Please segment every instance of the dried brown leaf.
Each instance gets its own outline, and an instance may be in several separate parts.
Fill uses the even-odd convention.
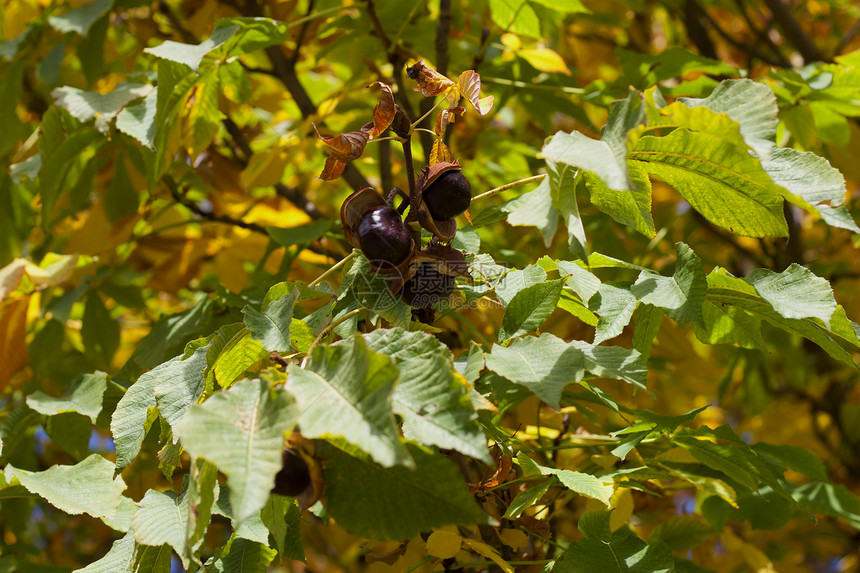
[[[395,102],[391,87],[384,83],[376,81],[366,87],[371,87],[375,85],[379,85],[381,89],[380,101],[375,107],[373,111],[373,125],[369,136],[370,140],[382,133],[391,125],[396,113]]]
[[[343,173],[346,163],[338,159],[335,155],[331,155],[326,160],[324,168],[322,172],[319,176],[320,179],[327,181],[336,179]]]
[[[475,108],[481,115],[485,115],[493,106],[494,96],[488,96],[484,98],[480,98],[481,79],[479,74],[473,70],[466,70],[459,76],[458,83],[458,88],[462,97],[466,98]]]
[[[351,161],[361,156],[369,139],[369,132],[366,125],[360,130],[343,133],[337,136],[322,136],[314,124],[314,127],[320,140],[322,141],[332,150],[333,156],[342,161]]]
[[[414,91],[419,91],[426,97],[430,97],[442,94],[456,84],[449,79],[435,70],[425,65],[423,59],[412,66],[406,68],[407,76],[411,79],[418,82],[418,85],[413,88]]]

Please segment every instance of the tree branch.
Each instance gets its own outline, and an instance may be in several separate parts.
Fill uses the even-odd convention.
[[[773,14],[774,18],[779,24],[789,41],[796,47],[806,63],[823,60],[821,53],[804,30],[787,5],[781,0],[763,0]]]

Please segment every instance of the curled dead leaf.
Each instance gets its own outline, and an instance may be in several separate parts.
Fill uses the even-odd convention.
[[[468,100],[481,115],[488,113],[492,108],[494,100],[494,96],[488,96],[484,98],[480,98],[481,79],[479,74],[473,70],[467,70],[462,72],[458,79],[458,88],[461,96]]]
[[[421,60],[412,66],[406,68],[407,77],[419,83],[412,90],[419,91],[426,97],[430,97],[442,94],[456,84],[440,73],[424,64],[424,60]]]
[[[320,140],[330,148],[332,155],[328,157],[323,171],[319,177],[323,180],[332,180],[341,175],[347,162],[354,160],[361,156],[370,138],[370,134],[373,128],[374,123],[368,123],[360,130],[343,133],[337,136],[322,136],[316,126],[313,126]]]
[[[377,81],[367,85],[368,88],[379,84],[381,89],[380,102],[374,107],[373,114],[373,126],[369,136],[370,140],[376,137],[385,131],[391,125],[397,111],[391,87],[384,83]]]

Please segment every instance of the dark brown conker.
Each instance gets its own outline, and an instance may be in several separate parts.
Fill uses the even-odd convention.
[[[290,448],[286,448],[282,455],[282,467],[275,476],[275,484],[270,492],[291,497],[295,497],[307,489],[311,482],[311,478],[308,466],[304,459],[295,451]]]
[[[379,266],[397,266],[408,256],[412,249],[412,237],[407,227],[396,210],[387,205],[379,205],[366,212],[362,217],[358,227],[358,235],[361,249],[367,258]]]
[[[441,220],[452,219],[467,210],[470,204],[472,196],[469,182],[459,169],[453,169],[443,173],[431,183],[428,187],[423,190],[422,198],[434,220]]]

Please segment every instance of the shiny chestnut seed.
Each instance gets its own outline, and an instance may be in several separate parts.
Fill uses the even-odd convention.
[[[270,492],[291,497],[295,497],[305,490],[311,484],[311,476],[307,465],[303,458],[292,449],[285,449],[282,455],[282,467],[275,477],[275,485]]]
[[[396,210],[387,205],[380,205],[369,210],[362,218],[358,227],[359,242],[364,255],[372,262],[379,264],[395,266],[402,262],[411,252],[412,239],[407,227]]]
[[[472,198],[470,184],[460,170],[450,170],[442,174],[429,185],[423,192],[422,197],[433,219],[438,220],[451,219],[461,214],[468,209]]]
[[[423,262],[414,275],[405,283],[401,292],[404,300],[414,308],[424,308],[430,306],[448,295],[454,290],[456,282],[454,277],[443,273],[436,269],[431,263]]]

